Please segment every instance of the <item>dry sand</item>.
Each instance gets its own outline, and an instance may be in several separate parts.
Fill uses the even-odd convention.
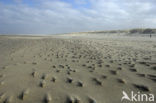
[[[121,103],[122,92],[123,90],[129,93],[133,90],[136,94],[138,91],[142,93],[151,93],[156,95],[156,38],[142,37],[108,37],[84,36],[86,37],[80,36],[67,36],[61,35],[59,36],[49,36],[45,37],[41,36],[34,37],[28,36],[0,36],[0,103]],[[127,101],[124,102],[128,103]]]

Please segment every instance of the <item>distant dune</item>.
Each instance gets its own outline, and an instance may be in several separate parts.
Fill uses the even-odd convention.
[[[143,29],[138,28],[134,29],[122,30],[113,30],[99,31],[92,31],[84,32],[80,32],[68,33],[70,34],[74,35],[72,34],[76,35],[74,34],[123,34],[126,35],[124,34],[129,35],[140,34],[138,35],[143,34],[141,35],[150,34],[156,34],[156,29],[146,28],[141,28]]]

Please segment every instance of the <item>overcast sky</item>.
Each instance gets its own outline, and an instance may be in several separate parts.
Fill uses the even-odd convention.
[[[117,29],[140,28],[144,28],[142,27],[151,28],[156,28],[156,0],[0,0],[0,34],[48,34],[63,33],[74,32],[85,31],[104,30]]]

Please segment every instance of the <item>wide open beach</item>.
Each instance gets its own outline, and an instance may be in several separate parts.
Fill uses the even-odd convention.
[[[1,60],[0,65],[0,103],[120,103],[124,102],[129,103],[131,102],[126,100],[121,101],[123,94],[122,92],[125,91],[129,96],[132,91],[138,95],[145,94],[149,95],[150,94],[156,95],[156,39],[154,36],[153,38],[136,36],[122,36],[118,35],[106,36],[102,36],[79,34],[71,34],[67,35],[43,36],[0,36],[0,56]],[[142,101],[140,103],[146,103],[148,102]]]

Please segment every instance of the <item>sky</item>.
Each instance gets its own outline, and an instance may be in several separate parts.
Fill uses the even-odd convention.
[[[120,29],[141,28],[156,28],[156,0],[0,0],[0,34],[55,34],[75,32],[91,31],[112,30]]]

